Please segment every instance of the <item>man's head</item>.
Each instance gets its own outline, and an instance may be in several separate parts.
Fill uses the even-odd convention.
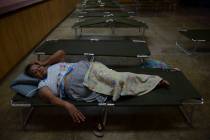
[[[28,64],[25,69],[25,74],[27,74],[29,76],[34,77],[39,79],[43,79],[46,78],[47,74],[47,68],[41,65],[37,64]]]

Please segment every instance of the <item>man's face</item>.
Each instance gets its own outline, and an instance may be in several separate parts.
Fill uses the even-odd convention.
[[[43,79],[46,78],[47,74],[47,68],[38,64],[33,64],[30,69],[31,73],[36,77],[39,79]]]

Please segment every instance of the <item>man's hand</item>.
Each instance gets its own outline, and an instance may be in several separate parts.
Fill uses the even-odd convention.
[[[85,121],[85,117],[73,104],[69,103],[68,102],[65,106],[65,108],[66,108],[68,112],[71,116],[74,122],[79,123],[84,122]]]
[[[46,64],[45,62],[37,60],[33,61],[32,60],[31,64],[37,64],[43,66],[47,65]]]
[[[53,94],[51,90],[46,86],[44,87],[42,87],[39,91],[39,96],[43,99],[50,102],[51,103],[58,106],[64,107],[66,109],[73,119],[74,122],[80,123],[85,121],[85,117],[74,105],[67,101],[65,101],[59,98],[54,95]]]
[[[57,51],[48,58],[42,61],[36,60],[30,63],[33,64],[38,64],[42,66],[46,66],[54,64],[59,62],[63,62],[65,58],[65,52],[63,50],[59,50]]]

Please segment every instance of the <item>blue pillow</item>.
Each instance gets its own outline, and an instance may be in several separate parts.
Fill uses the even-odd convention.
[[[23,73],[24,74],[20,74],[14,81],[13,80],[10,86],[12,90],[16,91],[15,92],[27,97],[31,97],[35,95],[37,93],[38,85],[40,81],[39,79],[30,77]]]

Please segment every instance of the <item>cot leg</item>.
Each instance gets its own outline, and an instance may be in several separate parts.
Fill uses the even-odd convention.
[[[80,31],[79,37],[80,36],[82,35],[82,31],[83,31],[81,26]]]
[[[140,61],[140,63],[144,63],[144,58],[141,58]]]
[[[141,57],[137,57],[139,60],[140,64],[144,63],[145,59],[146,58]]]
[[[77,28],[75,28],[75,37],[78,37],[77,32]]]
[[[142,28],[142,35],[144,39],[145,36],[145,28]]]
[[[181,43],[182,42],[176,41],[176,46],[181,50],[188,55],[189,55],[193,54],[187,50],[183,47],[182,47]]]
[[[115,35],[115,31],[114,27],[111,27],[112,36],[113,35]]]
[[[193,41],[193,47],[192,52],[194,52],[195,53],[197,49],[197,41]]]
[[[104,106],[106,107],[102,109],[102,113],[101,111],[100,117],[97,123],[97,128],[94,130],[93,131],[94,135],[98,137],[103,137],[104,135],[104,130],[106,125],[107,119],[107,113],[108,115],[107,110],[107,106]]]
[[[140,26],[139,28],[139,33],[140,37],[143,37],[143,30]]]
[[[191,105],[190,110],[186,110],[186,108],[182,105],[178,107],[180,108],[179,109],[181,113],[190,127],[193,127],[193,114],[195,110],[195,105]]]
[[[106,106],[105,106],[103,114],[103,119],[102,120],[103,122],[102,123],[104,128],[106,126],[107,122],[108,111],[108,107]]]
[[[37,60],[40,61],[41,59],[41,55],[39,53],[37,56]]]
[[[94,54],[85,54],[85,55],[89,62],[94,62],[95,60]]]
[[[104,129],[107,123],[108,109],[108,108],[106,105],[102,110],[100,117],[101,118],[99,122],[98,123],[97,128],[98,126],[98,130],[100,130]]]
[[[29,110],[28,112],[27,110],[26,116],[23,109],[22,110],[22,129],[24,130],[29,121],[32,114],[34,110],[34,107],[30,107]]]

